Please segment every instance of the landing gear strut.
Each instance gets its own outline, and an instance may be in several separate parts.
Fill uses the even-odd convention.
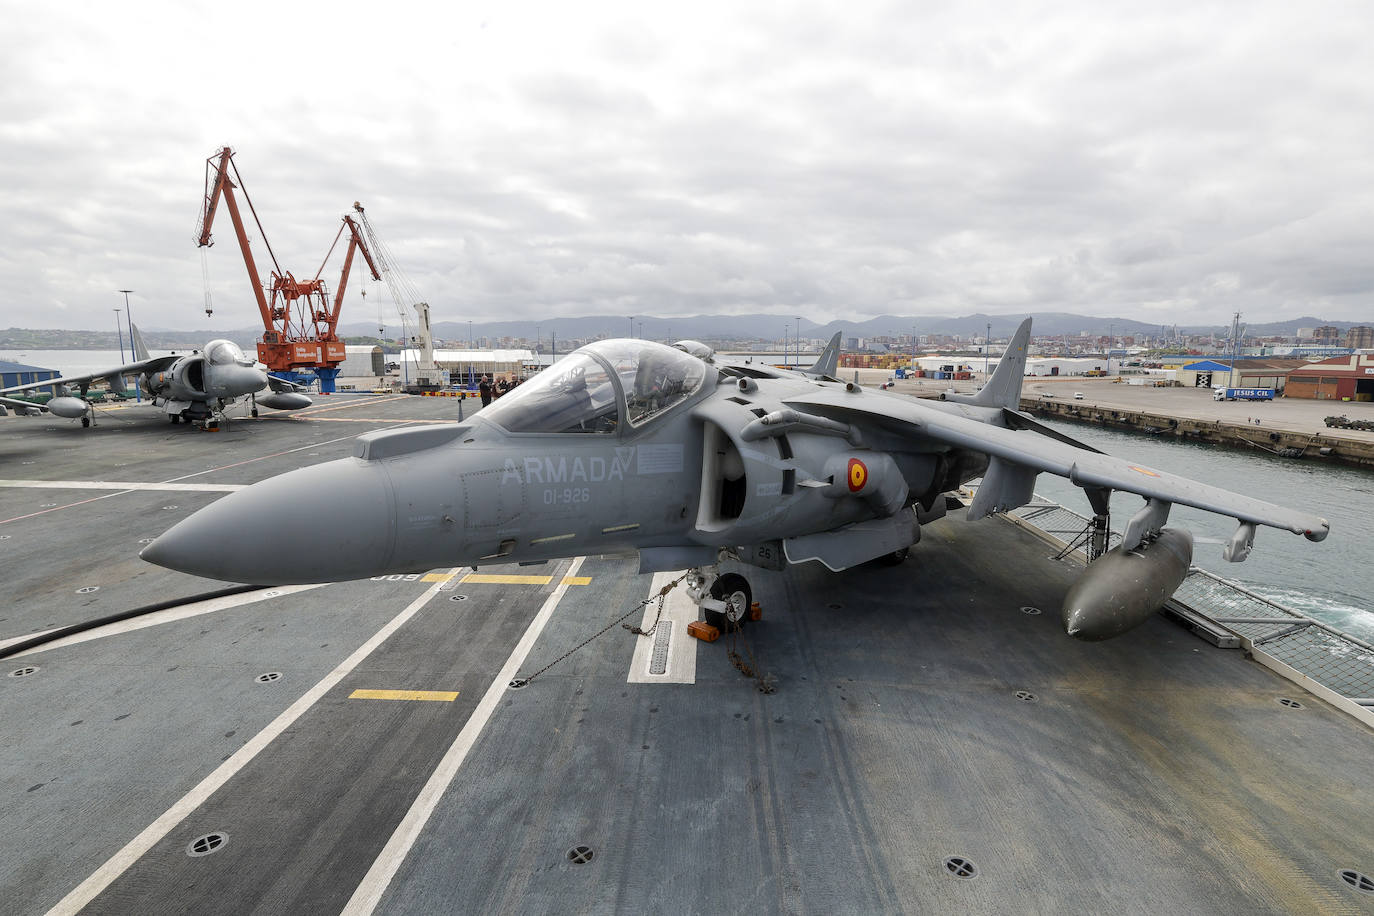
[[[723,633],[742,628],[748,619],[752,603],[751,589],[745,577],[735,573],[719,574],[715,566],[709,567],[695,567],[688,571],[687,593],[701,609],[705,622],[715,627]]]

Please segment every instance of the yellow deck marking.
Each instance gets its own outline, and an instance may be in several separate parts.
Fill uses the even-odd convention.
[[[470,573],[458,581],[462,583],[493,584],[523,584],[546,585],[552,582],[553,576],[484,574]],[[591,584],[592,577],[580,576],[564,577],[560,580],[560,584],[583,586]],[[446,582],[453,578],[455,574],[442,574],[432,573],[424,576],[420,581],[425,583]]]
[[[459,696],[459,692],[404,690],[370,689],[356,689],[350,694],[349,699],[373,699],[452,702]]]
[[[552,580],[552,576],[546,575],[520,575],[498,574],[486,574],[470,573],[462,578],[459,583],[512,584],[548,585]]]

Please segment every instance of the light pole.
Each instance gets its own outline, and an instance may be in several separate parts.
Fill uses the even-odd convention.
[[[472,320],[468,320],[469,328],[469,350],[473,349],[473,324]]]
[[[987,325],[987,329],[985,337],[985,379],[984,384],[986,384],[989,372],[990,336],[990,321]]]
[[[628,316],[629,320],[629,336],[633,339],[634,333],[634,316]]]
[[[796,320],[796,340],[797,346],[796,361],[798,368],[800,364],[800,332],[799,327],[801,318],[797,315]]]
[[[119,315],[122,310],[118,308],[114,308],[113,310],[116,315],[117,334],[119,339],[121,365],[124,361],[122,338],[122,327],[120,323]]]
[[[128,297],[134,290],[126,289],[117,290],[124,295],[126,301],[125,312],[130,330],[131,361],[136,361],[138,357],[135,345],[134,331]],[[136,402],[141,404],[141,386],[135,384]]]

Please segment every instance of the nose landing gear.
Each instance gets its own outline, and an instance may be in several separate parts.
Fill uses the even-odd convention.
[[[701,609],[705,622],[715,627],[723,633],[742,628],[749,617],[752,604],[752,593],[748,581],[741,575],[734,573],[719,574],[715,567],[696,567],[688,571],[688,582],[687,593]]]

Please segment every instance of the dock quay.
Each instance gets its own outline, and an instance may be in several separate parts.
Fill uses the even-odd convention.
[[[1026,377],[1019,408],[1036,416],[1097,425],[1149,435],[1170,436],[1294,458],[1319,459],[1357,467],[1374,468],[1374,431],[1326,426],[1327,416],[1344,416],[1351,420],[1374,420],[1374,403],[1281,398],[1270,401],[1215,401],[1211,389],[1132,385],[1119,377],[1094,378],[1060,377]],[[982,383],[978,380],[955,382],[927,379],[892,379],[892,390],[918,397],[937,398],[948,389],[970,394]],[[863,378],[864,384],[876,384],[877,374]]]
[[[1374,468],[1374,440],[1348,435],[1345,430],[1331,429],[1323,433],[1292,429],[1262,421],[1258,424],[1231,419],[1175,416],[1160,412],[1121,406],[1100,405],[1074,400],[1051,400],[1033,397],[1022,397],[1021,409],[1039,416],[1089,423],[1152,435],[1163,435],[1243,448],[1251,448],[1291,458],[1321,458],[1352,465]]]

